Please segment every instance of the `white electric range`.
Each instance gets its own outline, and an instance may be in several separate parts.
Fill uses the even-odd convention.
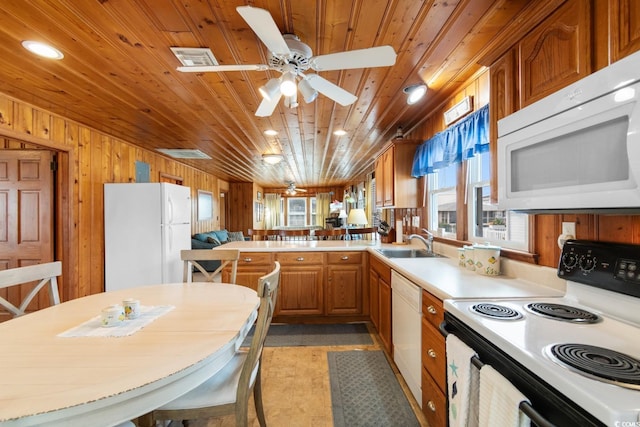
[[[445,323],[442,331],[453,333],[474,349],[482,363],[491,365],[516,386],[531,400],[533,424],[565,426],[605,425],[610,426],[640,426],[640,246],[572,240],[565,244],[558,270],[559,277],[567,279],[567,292],[561,297],[511,299],[445,300]]]

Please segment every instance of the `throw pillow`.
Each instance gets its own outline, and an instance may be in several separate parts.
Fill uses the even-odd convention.
[[[235,232],[229,232],[228,234],[228,238],[229,242],[236,241],[244,241],[243,231],[237,231]]]
[[[225,243],[229,241],[228,231],[225,229],[221,230],[216,230],[211,232],[216,235],[216,236],[220,242],[221,243]]]
[[[194,235],[193,234],[193,238],[202,242],[204,242],[206,243],[209,236],[207,233],[198,233]]]
[[[217,245],[219,245],[222,243],[216,234],[213,231],[205,234],[209,237],[207,237],[207,242],[209,243],[213,243]]]
[[[207,243],[213,244],[217,246],[219,246],[221,243],[216,239],[218,238],[208,237],[207,239]]]

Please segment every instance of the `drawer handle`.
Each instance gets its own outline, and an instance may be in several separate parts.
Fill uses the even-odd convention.
[[[244,257],[244,262],[252,262],[252,258],[246,257],[245,259]]]
[[[433,412],[437,411],[436,410],[436,406],[434,402],[432,401],[428,401],[427,405],[429,409]]]
[[[349,257],[347,256],[342,256],[341,259],[342,260],[347,261],[345,260],[349,260]]]
[[[432,349],[430,348],[427,353],[430,357],[435,359],[437,356],[436,352]]]
[[[437,314],[437,310],[436,309],[433,305],[429,305],[427,308],[427,310],[429,313],[434,315]]]
[[[300,261],[304,261],[304,257],[299,257],[295,260]]]

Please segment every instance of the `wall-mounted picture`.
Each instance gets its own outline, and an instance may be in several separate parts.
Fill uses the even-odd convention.
[[[213,196],[211,192],[204,191],[202,190],[198,190],[198,200],[197,207],[198,219],[199,221],[212,219],[213,215]]]
[[[262,193],[261,191],[257,191],[257,198],[256,196],[257,201],[262,201]]]

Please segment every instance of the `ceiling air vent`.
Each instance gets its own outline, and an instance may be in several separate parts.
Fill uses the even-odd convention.
[[[194,48],[172,47],[170,48],[183,66],[217,66],[219,64],[212,52],[209,48]]]
[[[181,159],[211,159],[211,157],[199,150],[195,149],[157,149],[157,151],[161,152],[174,158]]]

